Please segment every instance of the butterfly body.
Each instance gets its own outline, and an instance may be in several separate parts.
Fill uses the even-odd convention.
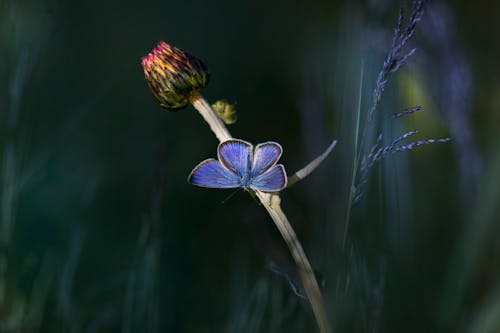
[[[262,143],[253,148],[253,145],[245,141],[237,139],[230,139],[218,145],[218,160],[214,159],[208,159],[203,161],[193,169],[188,178],[188,182],[194,185],[210,188],[241,188],[267,192],[274,192],[279,191],[285,188],[287,184],[287,177],[284,167],[280,164],[276,164],[282,153],[282,148],[277,142],[268,142]]]

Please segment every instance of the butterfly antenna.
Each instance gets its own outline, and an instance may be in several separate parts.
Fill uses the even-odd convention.
[[[230,194],[229,196],[224,199],[221,203],[224,204],[230,199],[238,192],[243,188],[239,188],[237,189]]]

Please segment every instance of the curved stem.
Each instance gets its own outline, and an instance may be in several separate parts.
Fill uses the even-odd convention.
[[[322,296],[313,271],[308,259],[291,225],[281,207],[280,202],[280,197],[276,194],[255,191],[257,196],[271,217],[286,243],[298,268],[302,283],[305,291],[311,304],[320,332],[330,332],[327,316]]]
[[[323,299],[313,271],[306,255],[292,227],[285,214],[281,208],[279,195],[257,191],[256,195],[271,217],[286,243],[298,268],[303,286],[306,293],[311,304],[317,324],[321,333],[328,333],[330,330]],[[207,122],[214,133],[221,142],[231,139],[231,136],[224,124],[199,93],[193,93],[190,98],[191,102]]]
[[[229,132],[222,121],[215,113],[205,99],[197,92],[193,92],[190,96],[190,100],[193,105],[198,111],[209,125],[211,129],[214,133],[220,142],[222,142],[231,139],[231,136]]]
[[[308,164],[303,168],[296,172],[290,177],[288,179],[288,188],[294,185],[299,181],[303,179],[313,172],[328,156],[336,145],[338,140],[334,140],[322,154],[317,157]]]

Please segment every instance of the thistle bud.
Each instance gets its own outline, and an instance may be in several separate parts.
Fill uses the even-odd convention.
[[[225,124],[229,125],[235,123],[236,121],[236,113],[235,104],[231,104],[224,100],[217,100],[216,102],[212,104],[212,109],[215,111],[219,118],[223,120]]]
[[[163,109],[176,111],[185,107],[190,103],[189,97],[194,93],[196,93],[207,85],[210,75],[206,65],[199,59],[180,49],[161,41],[153,51],[142,58],[142,65],[146,80],[153,94]]]

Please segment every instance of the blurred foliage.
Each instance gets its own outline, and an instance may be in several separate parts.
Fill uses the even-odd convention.
[[[461,97],[483,167],[470,191],[464,188],[457,144],[436,144],[392,156],[374,168],[364,200],[353,207],[346,246],[343,241],[352,164],[355,114],[361,99],[361,113],[366,110],[397,19],[399,0],[337,1],[316,0],[305,4],[297,1],[112,1],[4,0],[0,2],[0,210],[0,332],[308,332],[316,329],[307,303],[292,292],[287,281],[268,269],[270,257],[287,252],[262,207],[240,192],[223,205],[228,192],[194,188],[185,179],[196,163],[215,154],[217,140],[191,106],[177,113],[162,112],[147,87],[139,60],[163,39],[205,60],[213,76],[203,96],[213,102],[221,98],[237,102],[238,120],[230,130],[235,136],[256,143],[274,139],[284,146],[283,162],[290,174],[323,150],[334,137],[340,141],[332,157],[308,179],[283,194],[284,206],[315,268],[323,274],[331,322],[338,332],[496,332],[500,331],[498,294],[500,286],[499,207],[500,138],[498,134],[500,88],[499,78],[498,5],[483,1],[436,2],[447,10],[448,24],[456,31],[455,52],[446,56],[464,58],[472,83]],[[431,23],[424,18],[413,41],[418,50],[405,67],[391,78],[379,111],[380,128],[389,139],[417,127],[427,137],[448,136],[452,127],[442,87],[455,82],[440,75],[443,54],[423,27]],[[424,110],[400,120],[387,119],[390,114],[415,105],[424,105]]]

